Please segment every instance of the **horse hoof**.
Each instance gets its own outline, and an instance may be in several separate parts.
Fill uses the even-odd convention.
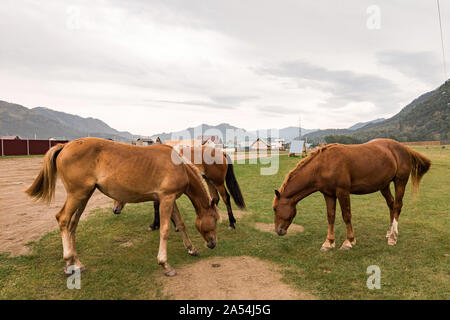
[[[391,234],[392,233],[388,230],[386,234],[386,238],[389,238]]]
[[[352,249],[352,245],[349,241],[345,241],[340,248],[340,250],[348,250]]]
[[[150,225],[148,229],[148,230],[153,231],[160,229],[159,228],[159,227],[151,225]]]
[[[230,230],[235,230],[235,228],[236,230],[235,225],[231,225],[227,228]]]
[[[68,267],[70,266],[65,266],[63,269],[64,274],[67,276],[69,276],[73,274],[77,271],[79,270],[80,273],[82,273],[86,271],[86,270],[85,266],[76,266],[71,270],[73,271],[68,271]]]
[[[397,242],[397,241],[390,238],[388,240],[388,245],[393,246],[395,246]]]
[[[195,249],[190,249],[192,250],[188,250],[189,255],[194,256],[199,256],[199,252]]]
[[[326,243],[323,244],[320,250],[320,251],[325,252],[332,250],[335,248],[335,243],[333,242],[332,244]]]
[[[177,272],[176,274],[175,268],[174,270],[173,268],[169,270],[164,273],[166,275],[164,276],[171,277],[176,276]]]

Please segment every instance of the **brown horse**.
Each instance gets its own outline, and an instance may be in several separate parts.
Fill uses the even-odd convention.
[[[194,255],[198,254],[186,233],[184,223],[176,205],[175,200],[184,193],[189,197],[195,209],[197,217],[195,225],[211,250],[217,243],[216,226],[218,215],[214,201],[210,198],[197,169],[193,166],[185,163],[171,147],[162,145],[148,146],[132,146],[96,138],[82,138],[63,145],[58,145],[50,149],[44,157],[42,169],[33,183],[26,191],[29,196],[50,202],[54,196],[57,174],[61,178],[67,193],[66,202],[56,216],[61,232],[63,247],[63,256],[66,262],[66,268],[73,265],[75,268],[84,269],[75,248],[75,232],[80,217],[89,199],[96,188],[109,197],[120,201],[134,203],[148,201],[159,201],[161,208],[161,224],[160,243],[157,261],[165,270],[165,275],[172,276],[177,272],[167,263],[167,244],[171,216],[175,219],[189,254]]]
[[[328,226],[328,236],[321,249],[323,251],[327,251],[335,247],[334,225],[335,219],[336,199],[339,200],[343,218],[347,229],[347,236],[341,248],[345,250],[351,248],[356,242],[351,222],[350,194],[366,194],[381,191],[390,210],[390,226],[386,235],[389,245],[396,245],[398,237],[398,221],[402,206],[402,200],[410,173],[412,178],[412,188],[414,193],[418,191],[418,187],[422,177],[429,169],[431,161],[419,153],[393,140],[387,139],[376,139],[362,145],[350,145],[332,144],[321,148],[299,163],[287,176],[279,191],[275,189],[275,197],[273,202],[275,229],[280,236],[285,235],[296,214],[296,205],[300,200],[319,190],[323,195],[327,206]],[[395,200],[390,191],[390,182],[394,182],[395,190]]]
[[[230,228],[235,229],[235,225],[236,221],[234,217],[231,205],[230,196],[227,190],[228,189],[234,201],[239,208],[245,208],[245,202],[234,173],[233,164],[231,158],[223,152],[206,146],[200,147],[189,147],[178,150],[181,156],[194,165],[199,169],[207,183],[210,193],[218,205],[219,199],[218,192],[226,206],[228,215]],[[159,208],[159,202],[154,201],[154,220],[148,229],[153,230],[159,229],[160,225]],[[120,214],[125,205],[125,202],[115,201],[113,208],[114,214]],[[176,227],[175,221],[172,220],[175,226]],[[226,182],[227,189],[225,186]]]

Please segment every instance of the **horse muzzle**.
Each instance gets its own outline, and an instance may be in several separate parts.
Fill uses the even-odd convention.
[[[217,243],[216,239],[211,239],[211,240],[207,242],[207,247],[211,249],[214,249]]]
[[[279,236],[283,236],[286,235],[287,231],[287,230],[280,227],[279,226],[276,230],[276,232]]]
[[[121,209],[116,208],[112,208],[114,209],[112,210],[114,214],[120,214],[121,213]]]

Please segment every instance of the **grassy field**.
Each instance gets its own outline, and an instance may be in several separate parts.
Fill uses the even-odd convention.
[[[307,291],[322,299],[450,299],[449,259],[450,249],[450,205],[450,148],[434,147],[414,147],[419,151],[430,157],[433,162],[431,170],[424,177],[419,195],[416,199],[411,199],[409,185],[404,200],[404,205],[399,224],[399,240],[396,247],[388,247],[385,235],[389,221],[388,209],[380,193],[362,196],[352,196],[353,225],[358,243],[353,250],[345,251],[319,252],[321,245],[325,239],[327,231],[325,203],[320,193],[313,194],[299,203],[297,216],[293,222],[305,226],[305,232],[283,237],[253,229],[254,222],[273,223],[273,213],[271,207],[274,189],[279,187],[287,173],[300,159],[281,156],[279,174],[271,176],[259,176],[260,165],[235,165],[235,171],[247,202],[249,214],[239,220],[235,231],[227,229],[227,221],[223,221],[218,228],[219,244],[214,250],[207,249],[194,226],[194,210],[185,196],[179,199],[179,207],[187,223],[189,235],[200,251],[201,257],[192,257],[186,254],[180,235],[172,232],[169,244],[169,261],[176,268],[213,256],[227,256],[248,255],[274,262],[282,267],[283,280],[303,291]],[[49,233],[33,246],[33,255],[9,258],[5,255],[0,256],[0,299],[138,299],[171,298],[162,295],[161,268],[156,264],[159,236],[159,232],[148,232],[147,227],[152,218],[152,204],[128,205],[121,215],[115,216],[108,210],[98,210],[95,215],[80,223],[77,235],[78,252],[88,271],[82,275],[82,290],[68,290],[63,272],[62,248],[59,231]],[[378,265],[381,270],[381,290],[369,290],[366,286],[367,275],[366,270],[369,265]],[[345,226],[338,213],[336,221],[336,234],[337,248],[345,239]],[[129,247],[119,246],[129,241],[134,244]],[[225,210],[221,202],[220,209]]]
[[[38,157],[42,157],[45,155],[20,155],[18,156],[0,156],[0,159],[7,159],[24,158],[31,158]]]

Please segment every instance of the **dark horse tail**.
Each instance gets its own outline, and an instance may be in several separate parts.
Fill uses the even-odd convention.
[[[411,175],[412,181],[412,192],[413,194],[417,194],[419,189],[419,185],[422,177],[429,169],[431,165],[431,160],[421,154],[410,148],[408,148],[408,151],[411,157],[412,165]]]
[[[228,154],[226,157],[228,165],[226,176],[226,183],[228,190],[230,193],[234,201],[239,208],[244,208],[246,207],[244,199],[234,173],[233,164],[231,159]]]
[[[43,159],[43,165],[38,175],[32,184],[25,192],[31,197],[37,200],[42,200],[50,203],[54,196],[57,176],[56,158],[64,147],[64,144],[58,144],[47,151]]]

